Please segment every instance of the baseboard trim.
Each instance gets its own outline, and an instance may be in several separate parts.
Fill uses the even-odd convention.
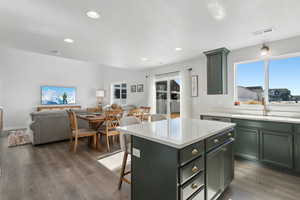
[[[11,131],[23,129],[28,129],[25,127],[4,127],[3,131]]]

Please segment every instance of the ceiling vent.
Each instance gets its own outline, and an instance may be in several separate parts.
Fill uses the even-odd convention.
[[[263,36],[271,33],[274,32],[274,28],[266,28],[268,29],[264,29],[253,32],[253,35],[258,36]]]
[[[50,53],[56,55],[60,55],[60,52],[57,50],[51,50]]]

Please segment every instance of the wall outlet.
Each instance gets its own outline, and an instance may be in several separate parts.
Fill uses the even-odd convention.
[[[138,158],[140,158],[140,150],[135,148],[133,148],[132,151],[132,155]]]

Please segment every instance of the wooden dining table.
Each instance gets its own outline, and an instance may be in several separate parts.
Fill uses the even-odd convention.
[[[87,121],[89,124],[89,128],[98,131],[98,130],[100,127],[105,121],[105,115],[103,114],[78,114],[77,117],[79,119]],[[97,141],[96,148],[97,149],[100,151],[101,151],[99,143],[98,135],[97,137]],[[89,142],[91,142],[90,140]]]
[[[92,129],[98,130],[98,129],[102,124],[105,120],[105,115],[103,114],[79,114],[76,116],[80,119],[87,121],[89,123],[89,127]]]

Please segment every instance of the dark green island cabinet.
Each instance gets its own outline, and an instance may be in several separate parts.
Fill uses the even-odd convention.
[[[256,120],[232,118],[213,116],[204,116],[206,115],[200,117],[203,119],[223,121],[225,119],[234,123],[236,123],[236,138],[234,151],[236,156],[251,160],[255,160],[260,162],[281,168],[286,169],[297,172],[300,172],[300,125],[295,123],[291,123],[272,121]]]
[[[131,187],[131,200],[215,200],[220,196],[233,180],[234,176],[234,156],[233,152],[234,136],[234,124],[230,123],[207,121],[196,119],[170,119],[162,121],[129,126],[119,129],[122,131],[131,135],[132,152],[131,165],[132,172],[131,177],[132,182]]]

